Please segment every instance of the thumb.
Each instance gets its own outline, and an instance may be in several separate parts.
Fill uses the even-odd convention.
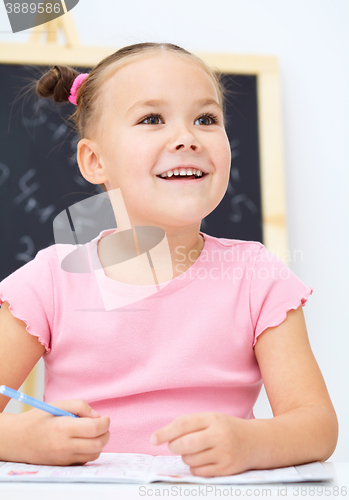
[[[60,401],[49,403],[51,405],[81,417],[97,418],[102,416],[97,412],[84,401],[82,400],[66,400],[64,401]]]

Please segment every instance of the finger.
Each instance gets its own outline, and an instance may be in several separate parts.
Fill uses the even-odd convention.
[[[214,465],[218,463],[217,450],[214,448],[208,448],[200,452],[189,454],[182,454],[182,459],[184,463],[190,467],[201,467],[209,465]]]
[[[92,454],[101,453],[104,447],[105,447],[109,440],[110,435],[109,431],[104,434],[95,438],[73,438],[71,441],[71,445],[70,450],[75,454],[81,455],[82,454]]]
[[[219,465],[217,464],[207,464],[207,465],[196,467],[190,467],[190,471],[194,476],[207,477],[205,478],[213,477],[229,475],[219,470]]]
[[[182,461],[189,466],[190,471],[193,475],[205,477],[228,476],[240,473],[246,471],[246,468],[243,462],[239,461],[238,455],[234,458],[230,453],[221,453],[218,448],[215,448],[210,450],[205,450],[205,452],[192,455],[182,456]]]
[[[87,453],[85,454],[74,454],[72,458],[67,462],[62,463],[59,465],[65,465],[76,466],[83,465],[89,462],[96,460],[100,455],[100,453]]]
[[[65,401],[60,401],[47,403],[56,407],[64,410],[76,415],[80,417],[85,417],[96,418],[100,417],[100,414],[94,410],[85,401],[81,400],[69,400]]]
[[[68,426],[68,433],[70,437],[77,438],[94,438],[99,436],[107,432],[109,428],[110,424],[110,419],[108,416],[105,416],[94,419],[86,418],[74,419],[71,417],[55,417],[61,419],[62,426]],[[63,418],[65,420],[63,423]]]
[[[100,454],[101,453],[97,453],[95,454],[90,454],[76,455],[78,456],[74,457],[74,461],[67,464],[61,464],[63,465],[76,466],[80,466],[84,465],[89,462],[91,462],[99,458]]]
[[[169,441],[168,446],[169,450],[173,453],[178,455],[189,455],[198,453],[203,452],[208,449],[212,449],[215,445],[213,437],[209,432],[208,429],[201,431],[191,432],[187,434],[181,436],[175,440]]]
[[[180,437],[188,433],[206,429],[209,424],[209,413],[203,412],[191,414],[178,416],[169,424],[163,427],[157,431],[152,435],[150,440],[151,444],[158,445],[162,444],[166,442],[171,441]]]

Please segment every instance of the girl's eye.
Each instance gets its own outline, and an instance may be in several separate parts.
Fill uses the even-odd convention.
[[[212,123],[209,123],[206,125],[215,124],[218,122],[218,117],[212,114],[208,113],[199,117],[197,120],[206,119],[210,119]],[[163,120],[161,115],[159,114],[150,114],[141,121],[140,123],[144,123],[146,120],[153,119],[153,118]],[[151,124],[157,125],[159,123],[148,123]],[[201,124],[205,125],[207,124],[203,123]]]
[[[162,120],[162,119],[161,115],[157,114],[151,114],[149,115],[143,119],[140,123],[142,123],[149,119],[153,118],[157,118]],[[159,123],[155,123],[155,125],[157,124]]]
[[[204,115],[203,115],[197,119],[199,120],[203,119],[208,118],[212,121],[212,124],[216,124],[218,121],[218,117],[209,113]],[[210,123],[207,124],[210,125]]]

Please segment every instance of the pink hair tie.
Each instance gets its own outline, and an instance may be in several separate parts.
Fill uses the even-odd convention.
[[[77,105],[76,99],[77,95],[77,91],[79,87],[83,82],[88,75],[87,73],[81,73],[75,78],[71,87],[70,94],[68,98],[68,99],[72,104]]]

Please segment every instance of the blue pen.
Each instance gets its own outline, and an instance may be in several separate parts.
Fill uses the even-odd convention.
[[[0,393],[10,398],[15,399],[26,404],[38,409],[45,411],[53,415],[58,416],[68,416],[78,418],[80,417],[71,413],[70,413],[38,400],[34,398],[22,393],[1,384],[0,389]]]

